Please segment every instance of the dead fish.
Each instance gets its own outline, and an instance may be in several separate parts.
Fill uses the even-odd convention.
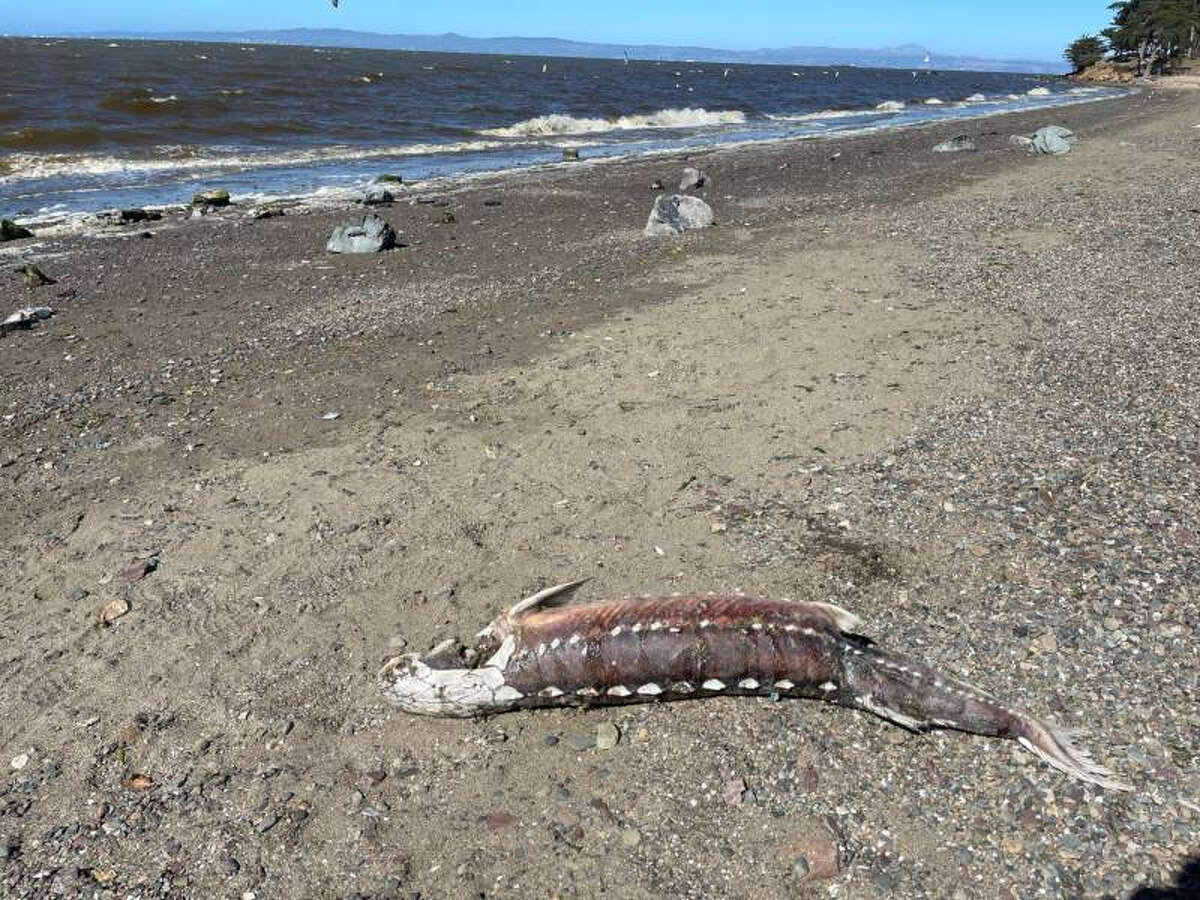
[[[1007,705],[979,689],[907,657],[879,648],[861,634],[862,622],[850,612],[830,604],[719,594],[631,598],[613,602],[572,603],[569,598],[585,582],[572,582],[544,590],[516,604],[479,633],[469,649],[447,640],[425,656],[409,654],[391,659],[378,674],[379,685],[386,698],[410,714],[463,718],[541,707],[617,705],[734,695],[815,699],[868,712],[916,733],[943,728],[1015,741],[1053,767],[1074,778],[1113,790],[1131,790],[1074,744],[1069,733]]]

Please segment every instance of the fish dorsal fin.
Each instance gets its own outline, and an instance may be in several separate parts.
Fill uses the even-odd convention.
[[[545,589],[521,601],[510,608],[505,616],[509,622],[513,624],[524,615],[536,609],[566,605],[570,601],[575,591],[590,579],[582,579]]]
[[[830,616],[841,632],[856,634],[861,632],[865,626],[864,622],[856,615],[834,604],[818,602],[812,602],[808,605],[821,610]]]

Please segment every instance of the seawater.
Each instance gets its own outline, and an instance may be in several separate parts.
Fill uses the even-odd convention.
[[[1119,93],[1026,74],[764,66],[467,55],[243,44],[0,38],[0,55],[10,76],[0,96],[0,216],[33,222],[117,207],[170,205],[185,202],[200,188],[221,185],[243,200],[355,191],[380,172],[394,172],[411,181],[556,163],[569,146],[586,158],[624,157],[744,142],[810,137],[1083,102]]]

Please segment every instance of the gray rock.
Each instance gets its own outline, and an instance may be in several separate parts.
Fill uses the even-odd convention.
[[[576,148],[564,148],[562,151],[562,158],[564,162],[579,161],[580,157],[579,150]]]
[[[372,184],[366,188],[363,199],[363,204],[370,205],[387,204],[395,201],[395,197],[391,190],[379,184]]]
[[[567,744],[573,749],[580,752],[589,750],[595,748],[596,744],[596,738],[594,734],[584,733],[572,733],[567,735],[565,739]]]
[[[373,253],[393,248],[396,244],[396,233],[388,223],[373,213],[364,217],[360,223],[351,223],[335,228],[326,246],[327,251],[333,253]]]
[[[949,153],[969,151],[975,151],[977,148],[975,143],[968,136],[960,135],[940,143],[933,147],[933,152],[944,153]]]
[[[683,191],[702,188],[707,184],[708,178],[706,174],[696,168],[690,167],[686,167],[679,185],[679,190]]]
[[[684,231],[709,227],[714,223],[713,211],[709,205],[698,198],[686,195],[664,195],[659,196],[656,200],[644,232],[647,237],[666,236],[683,233]]]
[[[212,189],[195,193],[192,199],[192,206],[200,206],[223,207],[231,204],[231,198],[228,190],[222,189]]]
[[[1030,148],[1033,143],[1032,139],[1026,136],[1014,134],[1010,136],[1009,143],[1014,146],[1026,148]]]
[[[0,219],[0,242],[33,237],[34,233],[28,229],[18,225],[11,221],[6,219]]]
[[[54,314],[54,310],[46,305],[38,307],[26,307],[18,310],[10,315],[0,322],[0,333],[23,328],[28,330],[35,322],[51,318]]]
[[[123,223],[131,223],[147,221],[157,221],[162,219],[162,213],[157,211],[150,211],[140,208],[121,209],[118,214],[119,220]]]
[[[1030,152],[1049,155],[1062,155],[1070,152],[1075,141],[1075,137],[1071,131],[1061,126],[1046,126],[1035,132],[1031,140]]]

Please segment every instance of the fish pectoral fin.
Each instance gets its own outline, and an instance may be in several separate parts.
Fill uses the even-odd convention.
[[[927,732],[930,728],[930,722],[914,718],[875,701],[871,695],[858,697],[856,701],[858,706],[892,723],[912,732],[922,734]]]
[[[549,607],[563,606],[570,602],[575,591],[591,579],[582,579],[545,589],[521,601],[513,606],[506,612],[505,617],[510,623],[515,624],[520,617],[534,610]]]

